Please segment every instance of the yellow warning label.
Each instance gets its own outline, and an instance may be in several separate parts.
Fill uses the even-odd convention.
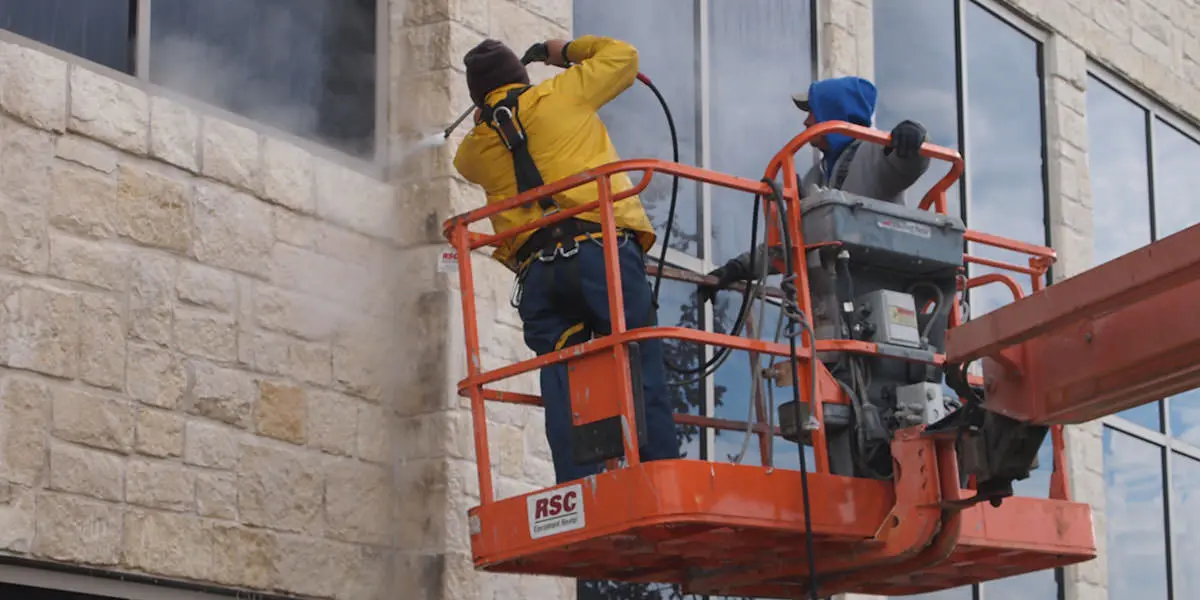
[[[889,308],[889,320],[892,324],[900,326],[916,328],[918,323],[915,311],[899,306],[891,305]]]

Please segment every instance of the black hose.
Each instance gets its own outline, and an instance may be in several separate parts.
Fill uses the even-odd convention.
[[[656,310],[659,306],[658,301],[662,278],[662,270],[664,266],[676,212],[680,177],[674,174],[672,184],[672,189],[665,231],[652,293],[652,303]],[[680,162],[680,152],[676,127],[669,106],[661,93],[648,77],[638,77],[651,91],[655,95],[665,114],[671,139],[674,164]]]
[[[809,360],[811,369],[810,378],[810,406],[814,412],[818,401],[816,397],[816,370],[815,333],[807,317],[800,312],[794,280],[796,275],[792,262],[792,242],[789,229],[785,226],[781,228],[784,246],[785,276],[781,286],[787,298],[784,312],[790,322],[788,330],[793,396],[793,400],[799,408],[801,401],[798,372],[796,338],[800,334],[796,330],[797,323],[807,332],[812,343],[813,353]],[[815,559],[815,544],[812,529],[811,505],[805,450],[803,442],[799,446],[799,462],[801,477],[801,487],[803,510],[806,524],[805,539],[807,564],[810,577],[809,594],[811,600],[820,600],[818,589],[818,580]],[[772,199],[776,204],[786,224],[789,217],[781,189],[778,183],[772,179],[763,178],[763,181],[773,189]]]
[[[655,309],[659,309],[659,299],[667,252],[676,214],[680,177],[674,174],[666,223],[652,291],[652,303]],[[677,131],[669,106],[659,90],[648,77],[640,76],[639,80],[648,87],[655,96],[663,110],[668,125],[672,146],[672,154],[673,162],[678,163],[680,159],[680,152]],[[723,361],[733,349],[726,347],[720,347],[711,358],[696,368],[689,368],[678,365],[667,359],[666,366],[671,370],[679,374],[689,375],[704,372]],[[734,323],[730,331],[730,335],[739,335],[744,325],[749,312],[752,285],[747,285],[743,292],[742,303]],[[754,273],[755,249],[757,245],[757,235],[759,203],[760,198],[756,195],[752,229],[751,243],[750,272]]]

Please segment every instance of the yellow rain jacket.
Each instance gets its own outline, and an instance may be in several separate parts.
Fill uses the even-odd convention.
[[[520,95],[517,114],[526,132],[530,153],[546,184],[620,159],[597,112],[599,108],[630,87],[635,80],[639,67],[637,50],[626,42],[604,37],[585,35],[573,40],[567,48],[567,57],[574,65],[554,77],[535,85]],[[454,166],[465,179],[484,188],[489,204],[507,200],[518,193],[512,157],[496,133],[485,124],[477,123],[457,149]],[[647,251],[654,245],[655,233],[639,198],[635,195],[613,204],[617,227],[635,231],[642,248]],[[500,213],[490,219],[497,233],[542,217],[542,208],[535,203]],[[554,200],[564,209],[596,200],[597,184],[590,183],[555,195]],[[534,232],[526,232],[507,240],[493,253],[493,257],[515,271],[514,254]],[[520,84],[510,84],[489,92],[485,101],[492,106]],[[626,173],[611,176],[613,195],[633,186]],[[599,209],[580,213],[576,218],[600,223]]]

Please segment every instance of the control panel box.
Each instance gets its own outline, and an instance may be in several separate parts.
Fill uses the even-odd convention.
[[[920,333],[914,296],[906,293],[881,289],[859,296],[858,303],[862,315],[872,331],[872,342],[918,348],[923,346]]]

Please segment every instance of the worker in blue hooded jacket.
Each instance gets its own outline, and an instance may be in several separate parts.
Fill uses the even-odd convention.
[[[890,143],[886,146],[857,140],[841,134],[830,134],[815,137],[811,143],[822,152],[822,160],[799,179],[802,198],[821,188],[839,189],[848,193],[899,204],[905,204],[905,191],[920,179],[929,166],[929,158],[919,155],[920,148],[927,138],[926,128],[913,120],[905,120],[892,129]],[[862,78],[850,76],[812,82],[807,91],[792,96],[793,103],[808,115],[804,123],[806,128],[826,121],[843,121],[871,128],[878,90],[871,82]],[[711,301],[717,291],[737,281],[751,281],[758,275],[750,273],[750,250],[709,273],[719,279],[715,285],[703,284],[699,286],[701,301]],[[765,246],[759,246],[755,264],[760,266],[765,259],[782,260],[781,247],[772,247],[764,258]]]

